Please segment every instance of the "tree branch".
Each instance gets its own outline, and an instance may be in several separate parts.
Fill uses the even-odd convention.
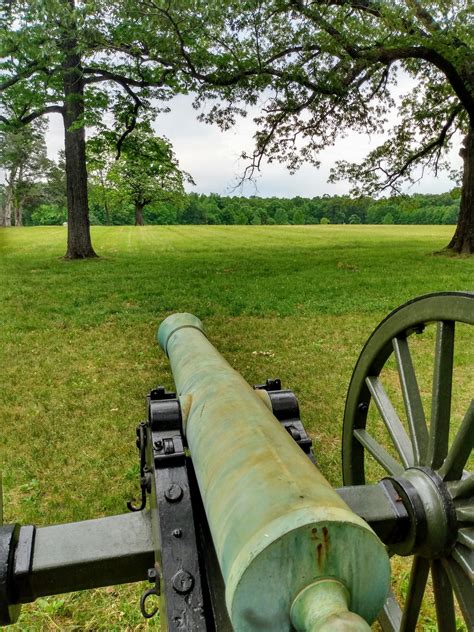
[[[419,0],[405,0],[407,5],[412,8],[416,16],[420,21],[431,32],[439,32],[441,29],[427,9],[420,4]]]
[[[138,99],[135,103],[132,113],[130,121],[128,122],[124,131],[119,138],[116,144],[117,152],[115,160],[120,159],[122,146],[127,137],[132,133],[136,126],[139,112],[140,108],[140,102]]]
[[[27,115],[23,115],[18,118],[17,121],[25,125],[30,123],[36,119],[47,114],[54,113],[58,113],[63,114],[64,110],[62,106],[56,105],[52,105],[46,107],[39,110],[34,111]],[[7,125],[15,124],[15,121],[0,115],[0,121]]]
[[[409,169],[413,163],[426,156],[438,147],[442,147],[446,139],[449,130],[453,124],[458,114],[463,110],[459,103],[451,112],[448,117],[446,122],[435,139],[423,147],[417,152],[408,158],[402,167],[398,170],[398,176],[403,176]]]
[[[11,77],[0,84],[0,92],[1,92],[14,85],[23,79],[28,78],[36,72],[40,70],[47,72],[47,69],[42,67],[38,66],[36,62],[30,62],[24,69]],[[46,74],[51,74],[50,72]]]
[[[83,74],[88,75],[95,75],[84,80],[84,84],[87,85],[104,81],[111,81],[125,85],[125,84],[142,88],[154,85],[163,85],[163,82],[158,83],[146,82],[143,80],[134,79],[121,74],[98,68],[90,67],[84,67],[82,70]]]

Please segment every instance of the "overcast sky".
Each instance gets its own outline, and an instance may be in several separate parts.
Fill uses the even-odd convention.
[[[306,165],[292,176],[284,166],[273,163],[264,165],[256,183],[245,183],[242,193],[233,189],[245,166],[239,158],[242,151],[252,149],[252,138],[255,128],[250,114],[232,129],[224,133],[216,127],[196,121],[196,111],[191,107],[192,96],[177,96],[170,103],[171,113],[161,114],[155,122],[154,127],[158,135],[166,136],[172,143],[181,168],[190,173],[196,183],[195,187],[187,186],[188,190],[207,194],[213,192],[223,195],[250,195],[286,197],[302,196],[309,197],[349,193],[350,185],[343,181],[336,184],[328,184],[327,180],[331,166],[340,158],[352,161],[360,160],[381,141],[381,137],[370,139],[366,136],[350,133],[333,147],[320,154],[321,169]],[[455,184],[445,175],[435,178],[429,174],[406,192],[439,193],[450,190]],[[49,155],[54,158],[63,147],[63,134],[62,121],[60,115],[52,115],[50,119],[49,131],[47,137]],[[461,167],[457,149],[451,153],[453,167]]]

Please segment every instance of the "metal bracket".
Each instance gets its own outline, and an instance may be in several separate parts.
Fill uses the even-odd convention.
[[[281,390],[281,380],[278,378],[268,378],[264,384],[256,385],[254,385],[254,389],[259,390],[265,390],[268,392]]]
[[[281,380],[277,378],[275,379],[267,379],[265,384],[255,385],[254,389],[267,391],[272,407],[272,411],[274,415],[295,441],[315,464],[315,460],[312,448],[312,441],[305,429],[300,417],[299,405],[296,396],[291,389],[281,389]]]
[[[152,391],[148,397],[148,424],[151,435],[151,441],[154,464],[156,468],[162,468],[183,465],[185,457],[181,409],[179,401],[176,397],[176,393],[168,392],[161,386]]]
[[[162,627],[170,632],[186,630],[205,632],[209,629],[206,619],[204,603],[204,591],[196,533],[196,520],[191,499],[191,490],[187,467],[180,405],[175,393],[168,393],[160,386],[148,395],[147,452],[147,463],[152,473],[152,521],[159,540],[155,554],[156,569],[154,594],[160,593],[160,615]],[[144,595],[144,601],[152,593],[148,590]]]

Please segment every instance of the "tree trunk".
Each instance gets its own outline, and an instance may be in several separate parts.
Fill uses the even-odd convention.
[[[143,226],[144,224],[143,212],[144,204],[137,202],[135,204],[135,226],[140,225],[138,226]]]
[[[5,189],[5,194],[4,205],[2,210],[2,214],[1,225],[4,227],[10,227],[13,210],[14,191],[16,175],[16,168],[13,168],[7,181],[7,185]]]
[[[107,192],[106,185],[104,179],[103,172],[101,169],[100,173],[100,177],[102,189],[104,205],[105,221],[107,225],[111,225],[110,213],[108,203]]]
[[[78,44],[76,38],[66,36],[62,43],[62,47],[65,57],[63,64],[63,82],[65,99],[63,113],[65,133],[66,183],[67,193],[68,227],[68,238],[66,258],[72,259],[97,257],[91,242],[88,209],[88,202],[84,114],[84,79],[82,71],[80,55],[76,52]],[[69,4],[74,8],[74,0],[69,0]]]
[[[21,201],[17,201],[15,207],[15,227],[19,227],[23,226],[22,216],[22,210],[23,210]]]
[[[458,223],[455,233],[447,248],[453,250],[457,253],[462,254],[474,254],[474,128],[472,124],[463,142],[463,146],[460,153],[464,163],[462,190]]]
[[[12,187],[9,183],[6,188],[5,195],[5,199],[3,213],[2,222],[2,226],[6,227],[10,227],[11,223],[13,204],[13,194]]]

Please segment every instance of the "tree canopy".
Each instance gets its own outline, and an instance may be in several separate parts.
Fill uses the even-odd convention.
[[[87,181],[84,125],[102,127],[108,112],[121,132],[118,136],[118,150],[135,125],[139,112],[151,108],[151,97],[164,101],[178,89],[172,63],[161,63],[156,56],[152,65],[148,63],[146,47],[135,42],[135,34],[122,1],[40,0],[12,0],[1,4],[2,61],[0,68],[0,89],[5,109],[0,118],[4,126],[26,125],[47,114],[61,114],[65,130],[65,162],[67,181],[68,215],[68,243],[67,258],[94,257],[89,231]]]
[[[319,165],[319,153],[348,129],[370,134],[386,131],[389,114],[398,106],[398,119],[389,138],[357,165],[340,161],[332,176],[352,179],[359,193],[398,191],[401,182],[419,177],[420,170],[449,168],[446,151],[455,143],[459,143],[464,165],[458,226],[449,247],[457,252],[472,253],[474,249],[474,63],[472,17],[469,0],[393,0],[225,0],[221,2],[149,0],[138,3],[133,0],[90,0],[13,0],[3,5],[3,58],[0,85],[4,97],[17,122],[28,123],[47,113],[59,112],[64,118],[68,205],[68,257],[94,256],[88,230],[84,124],[102,126],[104,112],[110,112],[121,131],[118,135],[118,153],[135,126],[139,112],[150,108],[152,97],[162,101],[178,91],[193,90],[197,93],[196,106],[212,101],[200,118],[227,128],[252,105],[259,105],[254,151],[248,152],[248,176],[261,167],[263,158],[285,162],[292,171],[304,161]],[[416,84],[397,104],[394,95],[400,73],[411,78]]]
[[[291,170],[297,169],[304,160],[318,166],[319,153],[348,129],[370,134],[386,131],[389,112],[398,106],[398,120],[388,140],[373,151],[358,166],[340,161],[332,178],[347,177],[357,184],[359,192],[398,191],[401,182],[419,177],[419,170],[449,168],[446,158],[452,143],[464,138],[461,150],[464,162],[461,207],[458,227],[450,247],[459,252],[471,253],[474,249],[474,131],[474,62],[472,17],[467,0],[421,2],[417,0],[253,0],[246,2],[228,0],[217,7],[216,3],[168,3],[152,0],[142,6],[142,19],[174,33],[177,53],[183,62],[183,71],[199,83],[198,105],[209,99],[218,99],[201,117],[224,128],[235,122],[235,117],[260,100],[255,149],[249,155],[249,174],[260,168],[263,158],[285,162]],[[401,72],[415,80],[414,88],[396,104],[394,90]]]
[[[180,169],[170,143],[167,139],[156,136],[148,123],[144,122],[137,124],[133,132],[127,136],[122,145],[120,157],[114,160],[114,153],[116,145],[114,132],[105,132],[89,141],[89,151],[91,171],[97,175],[104,192],[104,201],[106,194],[106,180],[112,185],[115,195],[123,201],[133,204],[135,215],[135,225],[144,225],[143,208],[152,203],[170,201],[179,207],[184,195],[184,182],[194,183],[191,176]]]
[[[0,166],[5,172],[5,184],[4,197],[0,217],[0,226],[21,226],[23,222],[23,208],[34,196],[38,197],[37,184],[45,175],[51,164],[47,157],[46,146],[44,138],[45,122],[37,121],[32,125],[28,127],[23,126],[0,130]]]

